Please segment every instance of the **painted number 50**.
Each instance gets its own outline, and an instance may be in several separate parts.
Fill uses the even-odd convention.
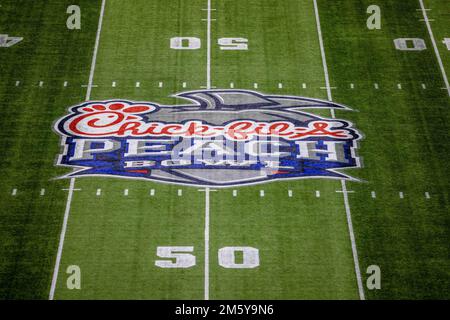
[[[174,37],[170,39],[170,48],[177,50],[196,50],[201,48],[201,40],[196,37]],[[219,38],[218,41],[219,48],[222,50],[248,50],[248,39],[239,37],[237,38]]]
[[[251,268],[255,268],[260,265],[259,254],[259,250],[252,247],[225,247],[218,250],[218,257],[219,265],[225,268],[247,269]],[[193,246],[161,246],[157,248],[157,256],[161,258],[167,258],[164,260],[156,260],[155,265],[162,268],[189,268],[196,265],[196,257],[191,253],[195,251]],[[240,258],[236,259],[239,253]]]

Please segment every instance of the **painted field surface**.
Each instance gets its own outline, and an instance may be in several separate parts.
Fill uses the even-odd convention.
[[[0,35],[24,38],[12,46],[0,46],[0,59],[3,65],[0,80],[0,139],[3,149],[0,158],[0,299],[449,299],[449,249],[449,148],[450,91],[447,78],[450,73],[450,4],[443,0],[378,1],[382,28],[369,31],[367,25],[369,0],[342,0],[245,0],[172,0],[20,1],[4,0],[0,9]],[[61,138],[54,129],[55,122],[68,114],[68,108],[84,102],[109,100],[146,101],[165,106],[186,105],[190,102],[173,96],[183,91],[218,90],[247,90],[273,96],[306,97],[343,104],[353,110],[307,109],[312,116],[350,121],[362,136],[352,157],[360,157],[361,167],[339,171],[354,179],[328,178],[288,179],[256,184],[227,186],[191,185],[105,176],[91,176],[55,179],[72,172],[71,168],[55,165],[63,150]],[[81,11],[81,30],[69,30],[66,25],[68,6],[77,4]],[[381,269],[381,289],[368,287],[371,265]],[[74,269],[81,273],[80,289],[72,289]],[[319,145],[320,161],[326,162],[325,146]],[[170,121],[178,121],[180,116],[174,114]],[[228,44],[231,38],[241,46]],[[273,174],[284,174],[281,168]]]

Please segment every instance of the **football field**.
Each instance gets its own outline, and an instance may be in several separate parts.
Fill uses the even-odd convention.
[[[75,0],[28,1],[3,0],[0,7],[0,141],[3,147],[0,158],[0,299],[12,299],[444,299],[450,299],[449,131],[450,109],[450,2],[443,0],[258,0]],[[215,154],[200,164],[163,160],[173,142],[191,139],[176,137],[175,129],[200,124],[212,130],[224,130],[231,124],[274,124],[299,123],[301,116],[310,135],[296,140],[273,130],[282,143],[266,141],[262,134],[251,132],[258,140],[222,137],[242,147],[248,157],[255,154],[257,164],[207,164],[229,150],[216,142],[200,143],[202,155],[213,148]],[[113,133],[97,133],[107,126],[94,119],[78,126],[75,121],[96,112],[128,116],[143,126],[150,120],[170,133],[140,137],[135,128]],[[263,162],[261,147],[269,145],[267,153],[298,154],[295,159]],[[368,23],[370,5],[379,7],[380,28],[370,29]],[[80,8],[80,28],[69,29],[70,5]],[[196,139],[183,152],[197,148]],[[344,140],[337,131],[348,133]]]

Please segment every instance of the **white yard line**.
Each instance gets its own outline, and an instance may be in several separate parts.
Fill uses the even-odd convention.
[[[204,234],[205,239],[204,241],[205,249],[205,253],[204,260],[205,258],[204,273],[204,298],[205,300],[209,300],[209,244],[210,222],[210,190],[209,188],[205,188],[205,225]]]
[[[365,300],[365,298],[360,269],[358,256],[351,215],[350,204],[349,206],[348,195],[346,185],[346,181],[342,179],[341,183],[343,194],[345,210],[346,210],[347,221],[351,244],[353,256],[355,272],[356,276],[360,300]],[[327,91],[328,100],[332,102],[332,96],[329,77],[328,69],[323,41],[322,33],[321,29],[319,13],[317,4],[317,0],[313,0],[316,19],[317,29],[321,53],[326,85]],[[335,118],[334,110],[331,110],[332,117]]]
[[[204,300],[209,300],[209,250],[210,228],[210,188],[206,187],[205,190],[205,217],[204,240],[205,251],[204,260]],[[207,90],[211,89],[211,10],[211,0],[207,0],[207,57],[206,80],[206,88]]]
[[[90,100],[92,86],[94,77],[96,62],[99,45],[100,38],[104,13],[105,8],[106,0],[102,0],[101,10],[99,18],[98,26],[95,43],[93,55],[91,63],[91,68],[90,72],[88,85],[86,95],[86,101]]]
[[[350,206],[348,198],[348,194],[346,191],[346,181],[341,179],[341,184],[343,192],[344,203],[346,212],[347,220],[348,227],[352,250],[354,261],[354,265],[358,288],[360,300],[365,300],[365,296],[363,287],[361,274],[360,270],[359,261],[356,243],[353,227],[351,213]]]
[[[49,300],[53,300],[59,271],[60,264],[64,242],[71,205],[72,198],[75,185],[75,178],[71,178],[69,187],[68,194],[62,227],[60,237],[56,259],[53,274],[51,286],[49,296]],[[90,100],[91,90],[93,83],[94,74],[99,43],[104,13],[106,0],[102,0],[101,10],[100,13],[97,32],[90,72],[88,85],[86,95],[86,101]]]
[[[206,79],[207,81],[206,85],[207,89],[211,89],[211,0],[208,0],[207,17],[207,64]]]
[[[427,10],[424,5],[423,0],[419,0],[424,19],[428,30],[431,41],[432,42],[436,57],[437,57],[438,61],[441,70],[442,76],[449,96],[450,98],[450,86],[444,66],[437,46],[432,29],[430,24],[430,20],[428,19]]]
[[[316,19],[317,29],[318,36],[321,53],[323,68],[325,77],[325,81],[328,99],[328,100],[332,101],[332,96],[330,83],[329,78],[328,68],[326,59],[324,47],[322,33],[320,22],[320,19],[318,10],[317,1],[313,0]],[[335,116],[335,114],[333,109],[332,108],[331,112],[333,119]]]
[[[66,204],[64,216],[63,223],[61,231],[57,254],[52,280],[49,296],[49,300],[54,300],[54,294],[56,286],[57,279],[59,271],[60,263],[64,242],[70,210],[71,203],[73,195],[73,191],[75,182],[75,178],[71,178],[70,183],[67,201]]]

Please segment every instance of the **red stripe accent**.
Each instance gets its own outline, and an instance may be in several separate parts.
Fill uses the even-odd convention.
[[[148,170],[130,170],[127,172],[138,173],[148,173]]]

